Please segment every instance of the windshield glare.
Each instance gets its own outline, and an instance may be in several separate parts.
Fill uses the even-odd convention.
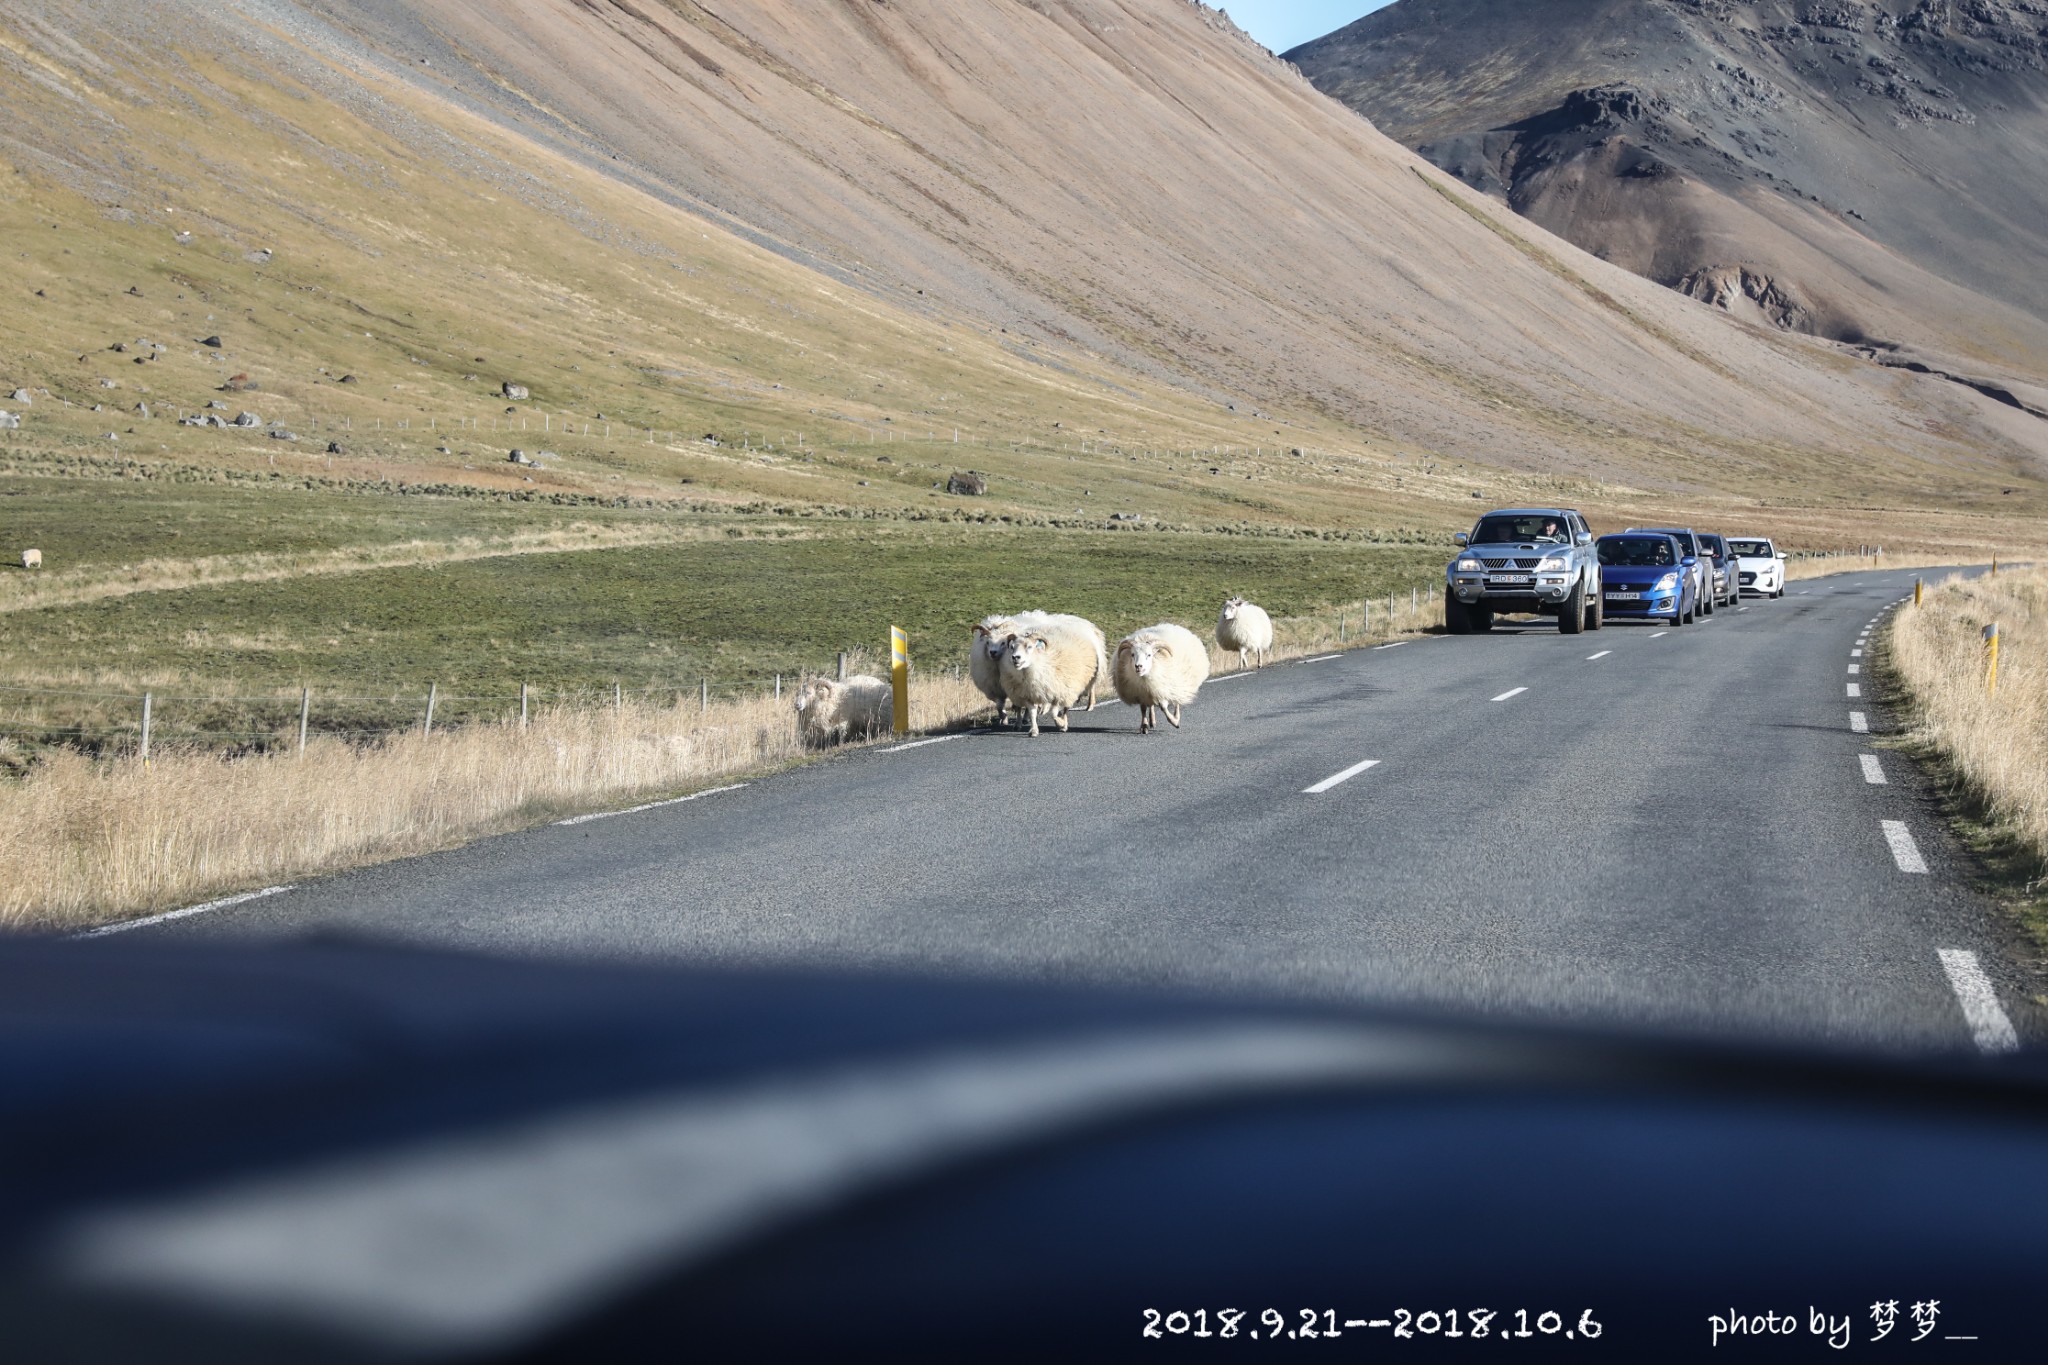
[[[1774,553],[1771,543],[1766,540],[1730,540],[1729,545],[1731,553],[1739,557],[1771,557]]]
[[[1604,566],[1631,567],[1663,567],[1676,566],[1677,557],[1674,545],[1668,537],[1658,536],[1603,537],[1597,544],[1598,561]]]
[[[1552,515],[1504,516],[1484,517],[1469,540],[1473,544],[1537,543],[1564,543],[1569,539],[1563,518]]]

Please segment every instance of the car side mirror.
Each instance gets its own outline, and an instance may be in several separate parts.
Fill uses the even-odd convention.
[[[1582,546],[1591,544],[1593,540],[1592,534],[1581,532],[1576,537],[1576,543]]]
[[[1775,558],[1780,561],[1786,560],[1787,556],[1785,552],[1777,552]]]
[[[1691,567],[1696,565],[1698,561],[1695,556],[1687,555],[1682,558],[1680,562],[1682,567]]]
[[[1461,547],[1467,546],[1470,542],[1467,534],[1462,532],[1454,534],[1454,543]]]

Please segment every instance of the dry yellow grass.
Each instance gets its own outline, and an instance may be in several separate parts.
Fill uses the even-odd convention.
[[[1891,662],[1911,695],[1916,735],[1945,754],[1996,822],[2048,861],[2048,569],[2031,568],[1971,579],[1953,577],[1932,588],[1919,608],[1901,607],[1891,633]],[[1983,628],[1994,621],[2002,628],[1997,693],[1988,691]]]
[[[60,929],[116,920],[243,889],[431,851],[566,815],[682,793],[805,758],[790,701],[764,698],[712,705],[642,706],[545,709],[522,731],[516,723],[478,725],[428,736],[409,734],[366,748],[323,739],[304,753],[228,760],[201,752],[161,753],[147,770],[133,759],[102,765],[76,753],[59,753],[17,783],[0,784],[0,926]],[[917,679],[913,688],[913,728],[939,729],[985,706],[970,684],[944,673]]]

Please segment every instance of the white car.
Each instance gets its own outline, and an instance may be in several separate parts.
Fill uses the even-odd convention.
[[[1758,595],[1770,598],[1783,597],[1785,589],[1785,555],[1767,538],[1729,536],[1725,540],[1735,560],[1740,590],[1743,595]]]

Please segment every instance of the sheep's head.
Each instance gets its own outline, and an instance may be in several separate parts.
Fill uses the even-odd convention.
[[[1234,620],[1245,604],[1245,600],[1240,596],[1233,596],[1224,603],[1222,610],[1223,620]]]
[[[837,689],[837,684],[831,680],[819,678],[805,683],[796,690],[795,710],[800,714],[812,706],[823,708],[830,703]]]
[[[1045,637],[1035,635],[1019,636],[1013,634],[1006,637],[1004,647],[1011,666],[1022,671],[1030,667],[1050,648]]]
[[[990,658],[1000,658],[1004,651],[1009,632],[1007,628],[1009,624],[1008,618],[993,615],[973,627],[976,645],[984,650]]]
[[[1128,656],[1133,672],[1140,677],[1148,677],[1160,658],[1170,657],[1171,651],[1166,644],[1150,639],[1141,638],[1123,642],[1119,650]]]

